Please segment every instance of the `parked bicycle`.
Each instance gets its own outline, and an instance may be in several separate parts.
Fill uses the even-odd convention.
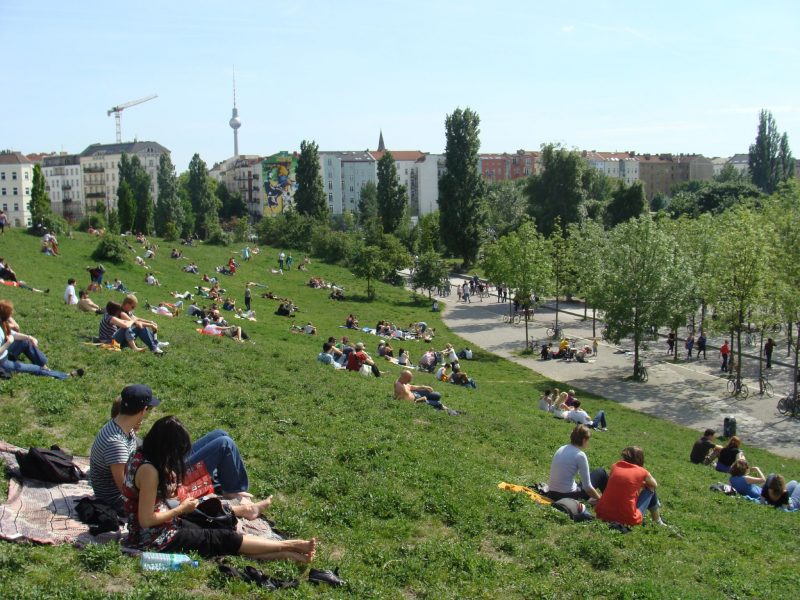
[[[796,414],[796,410],[797,400],[796,396],[792,392],[786,396],[782,397],[779,401],[777,405],[777,410],[783,415],[792,415]]]
[[[641,359],[636,359],[634,366],[634,373],[633,378],[637,381],[643,382],[647,382],[649,378],[648,372]]]
[[[548,336],[552,339],[558,339],[560,340],[564,338],[564,331],[560,324],[553,323],[550,327],[547,328],[546,332]]]
[[[769,397],[773,397],[773,386],[766,377],[763,373],[758,379],[760,394],[765,395]]]
[[[749,389],[747,385],[741,379],[736,377],[733,377],[728,380],[727,389],[729,394],[734,397],[740,397],[743,399],[747,398],[749,394]]]

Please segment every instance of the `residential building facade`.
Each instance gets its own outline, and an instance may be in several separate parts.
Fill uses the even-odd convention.
[[[519,150],[514,153],[484,153],[479,155],[479,169],[484,179],[489,182],[521,179],[536,173],[539,152]]]
[[[240,193],[251,215],[258,217],[264,215],[264,203],[265,193],[261,184],[262,180],[262,157],[255,155],[238,155],[215,165],[209,172],[210,177],[222,183],[230,194]]]
[[[357,212],[360,199],[361,190],[367,182],[371,181],[377,185],[377,160],[367,151],[331,151],[319,153],[320,169],[329,209],[333,215],[342,214],[346,212]]]
[[[62,216],[69,221],[77,221],[85,216],[85,200],[83,192],[83,177],[80,160],[80,155],[72,154],[57,154],[43,157],[41,163],[42,171],[45,181],[45,186],[53,211]]]
[[[18,227],[31,227],[31,217],[29,205],[31,200],[31,193],[33,178],[33,163],[22,153],[14,151],[1,151],[0,156],[0,207],[7,214],[9,226]]]

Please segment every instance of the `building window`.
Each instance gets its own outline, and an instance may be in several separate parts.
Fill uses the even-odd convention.
[[[0,180],[5,180],[6,178],[6,173],[4,172],[0,172]]]
[[[7,195],[7,191],[6,188],[2,188],[1,192],[2,196],[6,196]]]
[[[333,194],[331,193],[328,194],[328,199],[331,204],[333,203]]]
[[[12,172],[12,180],[17,180],[17,174],[16,172]]]
[[[29,173],[27,170],[24,174],[24,178],[25,180],[29,180]]]
[[[13,210],[16,212],[19,211],[19,204],[15,202]]]
[[[25,195],[30,195],[30,189],[31,188],[27,187],[25,189]]]
[[[18,195],[18,189],[19,188],[15,187],[13,189],[13,195],[16,196]]]
[[[332,190],[333,184],[332,185],[332,180],[329,180],[328,184],[329,190]]]
[[[8,207],[6,203],[5,203],[1,206],[3,206],[3,211],[6,212],[8,211]]]

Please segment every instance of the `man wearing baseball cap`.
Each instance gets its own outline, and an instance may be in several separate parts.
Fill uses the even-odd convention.
[[[115,508],[119,514],[124,515],[122,492],[125,466],[137,447],[136,434],[149,411],[161,403],[148,385],[134,384],[125,387],[112,407],[112,417],[99,432],[92,446],[90,457],[90,479],[94,492],[95,498]],[[250,498],[248,476],[238,448],[233,439],[223,430],[217,429],[200,438],[193,444],[191,453],[187,459],[187,464],[192,465],[202,461],[208,472],[214,476],[225,498]]]

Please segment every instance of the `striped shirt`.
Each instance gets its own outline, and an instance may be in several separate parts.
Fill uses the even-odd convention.
[[[115,483],[109,465],[118,464],[126,464],[136,449],[137,444],[135,432],[125,433],[113,419],[105,424],[96,437],[91,449],[90,458],[90,481],[96,498],[111,504],[120,501],[122,495]]]
[[[110,343],[114,335],[119,328],[111,322],[113,315],[105,314],[101,320],[99,328],[99,338],[101,342]]]

